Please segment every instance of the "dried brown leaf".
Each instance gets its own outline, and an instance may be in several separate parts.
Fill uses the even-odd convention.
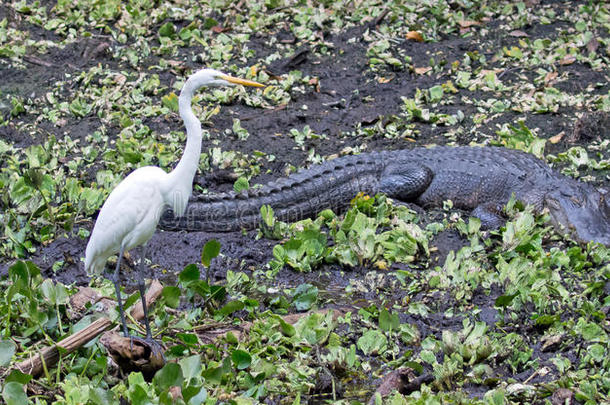
[[[414,31],[409,31],[408,33],[407,31],[406,37],[408,40],[412,40],[420,42],[422,42],[424,41],[423,37],[420,32]]]
[[[562,58],[559,62],[560,65],[569,65],[573,64],[576,60],[576,57],[573,55],[566,55],[566,56]]]
[[[414,70],[416,74],[421,75],[425,74],[433,69],[429,66],[427,67],[415,67],[415,69]]]
[[[229,29],[222,26],[218,25],[211,27],[211,31],[218,34],[228,30]]]
[[[548,86],[554,82],[558,75],[558,73],[556,72],[548,72],[545,76],[544,82],[546,87],[547,86]]]
[[[526,33],[522,31],[518,30],[514,30],[508,33],[509,36],[521,38],[519,37],[528,37],[530,36]]]
[[[566,132],[562,131],[556,135],[549,138],[549,140],[552,144],[556,144],[561,141],[561,140],[565,134],[565,133]]]
[[[600,45],[596,38],[592,38],[586,45],[586,47],[589,53],[595,53]]]
[[[481,23],[477,21],[469,20],[461,20],[463,21],[458,21],[458,25],[462,28],[469,28],[469,27],[481,25]]]

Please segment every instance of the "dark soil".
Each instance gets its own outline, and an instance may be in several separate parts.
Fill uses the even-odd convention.
[[[386,74],[392,80],[381,84],[368,68],[366,55],[367,45],[362,39],[363,32],[370,26],[361,26],[328,37],[334,46],[331,56],[321,57],[306,49],[294,47],[298,58],[289,57],[268,67],[269,72],[278,75],[297,68],[310,77],[319,77],[319,86],[312,85],[287,106],[263,111],[239,104],[224,106],[222,113],[213,118],[212,134],[220,134],[232,125],[232,117],[238,117],[251,136],[245,141],[224,137],[222,146],[224,150],[238,150],[246,154],[261,150],[276,157],[253,182],[263,183],[284,175],[288,166],[302,167],[309,149],[313,148],[322,156],[337,154],[347,147],[365,146],[367,150],[410,148],[416,146],[447,143],[446,128],[419,122],[415,124],[418,134],[414,140],[354,137],[346,135],[358,125],[365,127],[390,121],[392,116],[401,112],[402,97],[413,97],[417,89],[423,89],[446,82],[451,63],[462,58],[463,52],[491,53],[493,49],[472,38],[449,37],[437,43],[402,42],[399,47],[412,57],[414,66],[426,65],[432,54],[438,60],[446,61],[446,70],[434,76],[419,75],[406,71],[393,71]],[[548,138],[563,131],[567,134],[559,144],[547,143],[547,153],[556,154],[574,145],[587,145],[592,139],[607,139],[608,113],[565,109],[553,114],[517,114],[509,111],[486,123],[477,125],[471,121],[477,108],[458,99],[443,112],[462,111],[466,117],[463,127],[477,129],[457,138],[457,144],[467,144],[493,138],[498,127],[505,123],[514,124],[520,119],[541,137]],[[171,272],[181,270],[186,264],[199,262],[201,246],[211,238],[219,239],[228,262],[242,263],[242,269],[260,268],[269,261],[274,241],[255,239],[256,232],[216,234],[200,232],[159,232],[149,242],[152,263],[158,277],[169,280]],[[1,88],[5,92],[26,95],[34,91],[41,94],[53,79],[66,75],[66,61],[75,63],[100,44],[92,41],[87,44],[56,50],[43,56],[51,67],[31,65],[27,76],[20,70],[3,68],[3,76],[8,79]],[[61,238],[41,248],[30,258],[47,271],[55,261],[70,258],[59,272],[48,275],[63,282],[87,283],[79,257],[83,256],[86,241],[78,238]],[[561,83],[562,90],[577,92],[590,85],[604,82],[604,74],[583,65],[558,66],[558,74],[567,73],[569,79]],[[291,138],[276,135],[285,134],[292,128],[302,129],[306,124],[316,133],[328,135],[327,139],[307,141],[304,149],[296,148]],[[87,117],[67,124],[62,130],[70,133],[72,138],[83,138],[98,126],[96,117]],[[233,185],[212,173],[196,177],[196,182],[213,192],[230,190]],[[447,236],[443,234],[436,239],[441,260],[450,251],[464,245],[457,235]],[[11,132],[11,127],[0,127],[1,134],[20,147],[39,141],[24,134]],[[561,27],[535,25],[524,31],[532,38],[553,37]],[[263,38],[254,37],[248,46],[257,51],[257,59],[269,53]],[[494,48],[512,45],[516,39],[501,33],[495,33]],[[608,187],[610,182],[603,172],[597,172],[594,183]],[[86,65],[109,62],[104,54],[86,61]],[[594,88],[597,95],[610,91],[610,83]],[[484,99],[487,95],[474,91],[467,98]],[[213,140],[204,141],[203,152],[212,147]],[[219,278],[223,276],[221,268],[212,268]],[[288,270],[280,278],[293,278]],[[507,70],[505,80],[509,80],[513,72]],[[286,35],[280,30],[278,36]]]

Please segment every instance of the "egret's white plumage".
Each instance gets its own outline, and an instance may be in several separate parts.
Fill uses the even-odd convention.
[[[144,246],[154,233],[162,212],[167,205],[178,215],[183,214],[192,191],[192,183],[199,161],[202,138],[201,124],[191,109],[191,101],[195,91],[202,86],[217,86],[239,84],[249,86],[262,87],[259,83],[231,77],[212,69],[203,69],[192,75],[183,86],[179,98],[179,111],[186,127],[187,141],[183,156],[173,171],[168,173],[157,167],[142,167],[129,174],[110,194],[101,209],[87,246],[85,256],[85,268],[88,273],[101,273],[108,258],[113,255],[119,254],[114,280],[124,330],[127,335],[127,329],[124,319],[118,282],[118,273],[123,253],[137,246]],[[140,291],[143,299],[144,295],[143,277],[140,273]],[[147,320],[147,338],[151,338]],[[142,254],[141,267],[144,260]]]

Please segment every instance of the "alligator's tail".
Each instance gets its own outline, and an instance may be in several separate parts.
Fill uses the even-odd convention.
[[[345,209],[358,192],[373,194],[377,192],[380,176],[391,152],[372,153],[338,158],[296,173],[290,176],[244,192],[199,196],[190,202],[183,217],[176,218],[170,209],[164,212],[159,223],[160,228],[168,230],[182,230],[224,232],[256,228],[261,220],[260,208],[264,205],[272,206],[276,219],[291,222],[313,216],[326,208],[339,212]]]

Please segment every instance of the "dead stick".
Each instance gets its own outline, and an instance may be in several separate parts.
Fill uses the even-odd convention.
[[[147,304],[155,302],[161,294],[163,289],[163,285],[156,279],[151,281],[151,283],[147,291],[145,296]],[[143,306],[141,301],[138,301],[133,308],[130,313],[133,318],[138,321],[144,318]]]
[[[85,328],[71,335],[54,345],[42,349],[38,354],[31,358],[18,363],[15,367],[22,372],[36,377],[43,372],[43,360],[47,368],[54,366],[60,358],[58,346],[69,354],[96,337],[108,329],[112,326],[112,321],[105,316],[95,321]],[[158,280],[153,280],[146,294],[146,300],[148,305],[152,304],[161,293],[163,287]],[[131,314],[137,321],[143,318],[143,312],[141,302],[132,309]]]
[[[47,367],[51,367],[57,363],[59,359],[59,351],[58,347],[60,347],[69,353],[75,350],[97,336],[102,333],[112,325],[112,321],[107,317],[102,317],[91,324],[87,327],[57,343],[56,345],[47,347],[40,351],[37,355],[30,359],[20,362],[16,366],[21,372],[37,376],[41,374],[43,370],[43,359]]]

